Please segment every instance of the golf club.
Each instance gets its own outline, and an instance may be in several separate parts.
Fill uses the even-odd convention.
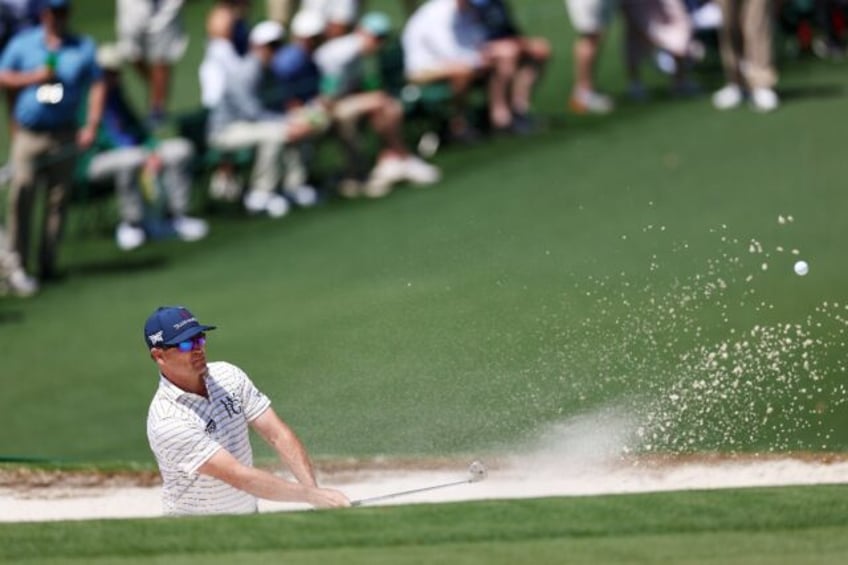
[[[484,464],[480,460],[475,460],[470,465],[468,471],[469,476],[464,479],[436,485],[387,494],[383,495],[356,500],[351,503],[352,506],[360,506],[389,499],[439,489],[470,483],[480,482],[487,477],[487,470]]]

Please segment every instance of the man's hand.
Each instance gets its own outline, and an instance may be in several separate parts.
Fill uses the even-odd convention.
[[[310,503],[317,508],[331,508],[350,507],[351,503],[347,496],[337,490],[324,488],[317,488],[313,490],[314,497],[310,497]]]
[[[163,163],[160,155],[154,151],[150,153],[145,162],[145,171],[150,174],[155,175],[159,174],[163,167]]]
[[[220,449],[198,469],[199,473],[211,476],[259,498],[284,502],[304,502],[319,508],[329,508],[346,507],[352,505],[347,497],[338,491],[311,486],[286,480],[267,471],[244,465],[224,449]]]
[[[86,149],[92,145],[96,138],[97,132],[97,127],[91,124],[86,124],[77,132],[77,144],[81,149]]]

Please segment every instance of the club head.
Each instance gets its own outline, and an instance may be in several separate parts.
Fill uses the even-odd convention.
[[[474,460],[469,467],[470,482],[478,482],[484,480],[487,476],[487,470],[485,465],[479,460]]]

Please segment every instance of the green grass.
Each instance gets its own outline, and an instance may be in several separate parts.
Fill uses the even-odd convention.
[[[797,62],[784,68],[785,107],[770,117],[744,111],[716,113],[704,99],[624,106],[610,119],[564,119],[559,109],[566,86],[566,59],[553,65],[540,93],[540,108],[553,118],[548,131],[528,139],[500,139],[470,149],[448,149],[437,158],[446,180],[431,190],[403,189],[385,201],[335,201],[276,222],[223,214],[213,217],[212,237],[198,244],[161,243],[122,255],[105,232],[77,231],[68,239],[62,260],[70,275],[32,301],[0,300],[0,346],[4,383],[0,454],[99,464],[151,464],[142,422],[157,379],[140,337],[143,320],[158,304],[183,303],[219,327],[209,342],[210,358],[230,360],[247,370],[319,457],[458,453],[512,448],[546,427],[583,414],[618,412],[646,432],[629,447],[652,451],[740,451],[845,450],[848,446],[843,332],[846,279],[842,248],[845,234],[841,117],[847,80],[841,66]],[[567,40],[555,34],[550,5],[526,5],[527,20],[554,39],[558,55],[567,53]],[[811,263],[811,273],[805,279],[792,274],[793,248]],[[176,107],[187,107],[195,94],[180,81],[174,95]],[[195,41],[179,79],[189,84],[200,41]],[[108,34],[107,14],[91,18],[92,34]],[[90,216],[75,208],[72,218],[77,227]],[[763,253],[748,252],[752,239],[762,245]],[[201,5],[191,8],[196,29]],[[794,222],[781,225],[777,217],[792,215]]]
[[[842,485],[801,488],[760,489],[486,502],[227,517],[131,520],[0,525],[0,558],[5,562],[40,563],[222,563],[226,562],[255,563],[282,561],[289,563],[426,563],[447,559],[452,563],[829,563],[841,563],[848,551],[848,538],[844,517],[848,507],[848,490]]]
[[[439,153],[446,180],[431,190],[404,189],[379,202],[331,202],[278,222],[217,213],[210,238],[197,244],[161,243],[122,255],[88,209],[76,208],[62,260],[69,276],[31,301],[0,299],[0,457],[43,458],[66,467],[152,467],[144,431],[146,408],[157,381],[140,336],[144,317],[160,303],[184,303],[220,329],[210,335],[209,357],[233,361],[247,370],[319,458],[377,455],[455,455],[492,450],[516,451],[554,425],[587,415],[593,440],[643,429],[620,445],[643,451],[847,451],[848,443],[845,372],[845,207],[843,147],[846,79],[844,64],[787,62],[781,71],[785,106],[773,116],[714,112],[706,100],[666,100],[662,76],[649,75],[659,99],[647,105],[622,105],[610,119],[567,118],[562,112],[571,69],[570,32],[561,0],[514,1],[526,28],[552,38],[556,57],[536,99],[551,128],[539,135]],[[844,485],[493,502],[213,518],[101,521],[0,525],[0,561],[32,563],[433,563],[843,563],[848,552],[848,493]],[[176,78],[174,108],[194,108],[204,2],[188,3],[193,42]],[[113,3],[76,1],[76,20],[100,40],[112,38]],[[623,89],[616,34],[612,36],[601,71],[601,82],[613,92]],[[805,278],[792,275],[793,249],[811,264]],[[701,76],[707,89],[719,81],[713,68]],[[397,11],[397,3],[373,0],[372,4]]]

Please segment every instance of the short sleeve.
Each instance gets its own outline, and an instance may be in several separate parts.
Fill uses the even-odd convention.
[[[257,388],[247,374],[239,368],[233,367],[239,374],[240,385],[239,386],[239,393],[244,413],[245,418],[249,423],[259,417],[271,404],[270,399],[262,392]]]
[[[199,425],[192,425],[179,418],[170,418],[161,420],[151,427],[148,432],[150,444],[155,456],[159,462],[187,474],[193,474],[219,450],[223,447],[211,438]]]

